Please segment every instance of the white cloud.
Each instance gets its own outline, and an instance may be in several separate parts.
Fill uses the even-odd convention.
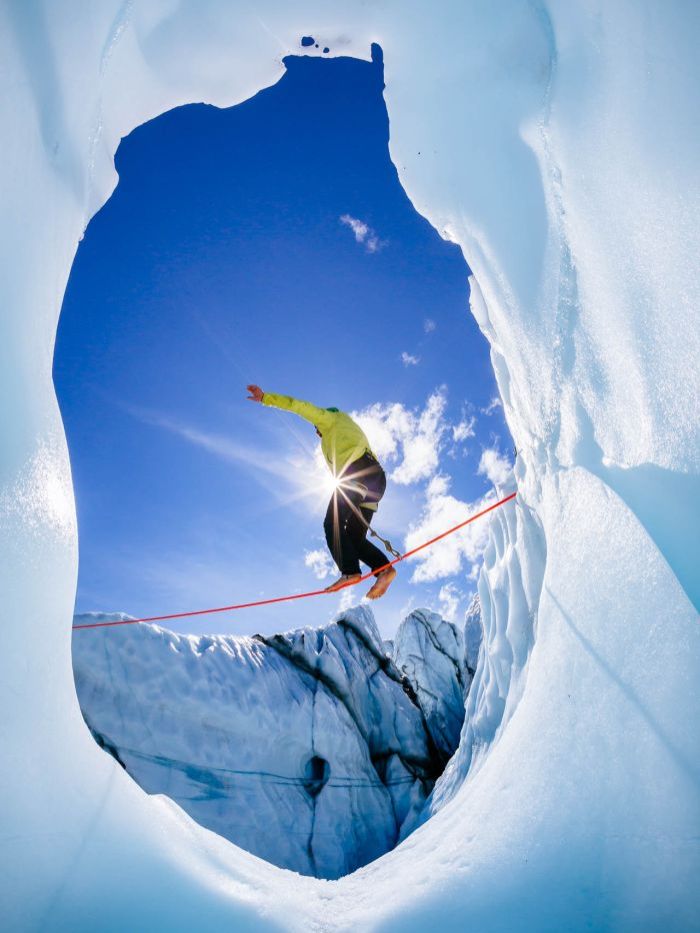
[[[469,581],[477,582],[479,577],[479,573],[481,569],[482,564],[481,560],[473,564],[467,577]]]
[[[512,465],[506,457],[501,455],[499,451],[495,448],[487,448],[483,450],[478,468],[478,473],[487,477],[490,482],[497,486],[504,486],[509,480],[512,473]]]
[[[447,400],[446,387],[441,387],[429,397],[423,410],[410,409],[399,403],[377,403],[359,412],[353,412],[352,416],[364,430],[376,455],[386,466],[393,467],[390,478],[395,483],[406,485],[430,478],[438,469],[442,440],[445,433],[450,427],[444,417]]]
[[[335,565],[328,551],[322,548],[305,552],[304,560],[305,566],[311,569],[317,579],[323,580],[333,575],[335,569]]]
[[[435,321],[430,318],[426,318],[423,324],[424,332],[427,334],[434,332],[437,326]]]
[[[476,418],[473,417],[469,419],[464,419],[457,424],[452,426],[453,442],[459,443],[464,441],[471,437],[475,437],[475,430]]]
[[[352,586],[341,589],[340,594],[337,611],[340,613],[344,612],[356,605],[357,605],[360,600],[358,592],[358,586]]]
[[[399,487],[412,486],[425,494],[423,509],[405,537],[405,550],[409,550],[464,520],[494,500],[495,494],[491,490],[481,501],[470,504],[459,500],[450,493],[450,478],[441,472],[441,458],[453,450],[452,444],[474,436],[475,419],[464,416],[456,425],[446,419],[447,387],[441,386],[430,395],[423,406],[408,407],[400,403],[376,403],[352,415],[366,432],[373,449],[386,468],[391,481]],[[309,499],[317,500],[318,509],[324,508],[327,494],[323,484],[329,475],[316,444],[312,450],[281,453],[240,444],[233,438],[222,433],[214,433],[150,411],[131,411],[143,421],[155,425],[224,460],[247,467],[257,480],[269,486],[277,503],[292,504],[302,499],[307,510]],[[488,521],[476,521],[411,558],[413,583],[450,582],[449,578],[459,574],[464,582],[476,574],[487,539]],[[483,450],[478,470],[495,485],[503,485],[511,478],[512,464],[494,447]],[[304,553],[304,563],[320,581],[334,574],[336,568],[326,550],[319,548]],[[442,587],[439,599],[451,612],[456,592]],[[348,590],[341,593],[342,609],[361,595]],[[403,495],[416,498],[416,492],[412,490]]]
[[[489,404],[485,407],[480,409],[481,413],[488,416],[492,415],[498,408],[502,408],[502,403],[501,399],[497,395],[490,400]]]
[[[460,615],[460,609],[466,599],[466,594],[454,583],[450,582],[442,585],[439,591],[438,598],[440,605],[440,611],[443,618],[453,622],[458,622]]]
[[[401,355],[401,359],[404,365],[404,366],[408,366],[417,365],[420,361],[420,357],[416,356],[404,351]]]
[[[410,580],[415,583],[429,582],[454,576],[462,572],[464,567],[468,573],[473,564],[479,560],[487,541],[489,521],[480,520],[470,524],[439,541],[408,559],[417,565]],[[405,539],[405,551],[409,550],[464,521],[495,500],[492,491],[476,503],[468,504],[457,499],[449,491],[449,478],[443,474],[437,474],[429,483],[426,492],[426,503],[420,519],[410,530]]]
[[[369,253],[375,253],[384,245],[379,239],[375,231],[365,222],[348,214],[344,214],[339,217],[340,222],[351,228],[357,242],[363,244]]]
[[[224,434],[209,431],[148,409],[129,407],[128,411],[142,422],[166,430],[187,442],[229,463],[245,467],[253,478],[271,492],[276,502],[282,505],[289,505],[301,500],[315,500],[319,506],[329,496],[332,489],[330,474],[323,459],[320,448],[316,446],[309,452],[305,449],[296,451],[258,448],[240,443]],[[293,427],[284,421],[289,430],[294,433]]]

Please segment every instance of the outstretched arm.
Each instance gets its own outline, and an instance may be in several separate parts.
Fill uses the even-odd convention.
[[[308,421],[320,430],[328,427],[333,421],[335,414],[310,403],[287,396],[273,393],[265,392],[257,385],[246,386],[250,394],[247,399],[257,402],[261,402],[265,405],[293,412]]]

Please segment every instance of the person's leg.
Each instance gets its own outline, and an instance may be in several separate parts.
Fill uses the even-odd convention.
[[[347,523],[347,532],[358,558],[373,571],[385,566],[389,563],[389,559],[368,537],[368,526],[371,522],[374,512],[373,510],[359,507],[357,513],[353,510],[352,514]]]
[[[328,591],[333,591],[347,584],[345,578],[355,578],[354,583],[360,576],[359,559],[367,564],[375,574],[376,580],[367,594],[368,598],[375,599],[383,595],[396,575],[396,571],[382,551],[367,539],[369,524],[386,487],[386,478],[383,471],[372,458],[369,465],[358,463],[359,469],[348,475],[348,482],[334,493],[328,508],[324,525],[328,546],[343,576],[340,581],[328,587]]]
[[[391,565],[386,555],[367,538],[368,528],[367,524],[373,515],[373,510],[367,509],[360,509],[360,514],[364,517],[365,522],[354,513],[352,518],[349,522],[349,533],[352,537],[353,543],[360,559],[371,567],[376,579],[366,596],[372,600],[379,598],[384,594],[396,576],[396,568]]]
[[[334,492],[329,504],[324,523],[324,529],[328,547],[341,573],[346,576],[359,575],[360,571],[359,559],[355,543],[357,537],[348,530],[348,521],[353,515],[351,506],[339,492]]]
[[[373,458],[363,457],[349,468],[346,474],[346,482],[339,492],[350,512],[347,525],[348,535],[360,560],[374,571],[386,565],[389,561],[385,554],[368,539],[369,525],[386,488],[386,478],[384,472]]]
[[[369,525],[380,500],[383,496],[386,488],[386,477],[383,470],[378,467],[364,471],[363,481],[367,488],[360,509],[360,514],[364,520],[358,519],[358,523],[361,527],[362,537],[354,541],[356,549],[361,560],[370,566],[376,578],[374,583],[366,595],[367,599],[374,600],[384,595],[396,576],[396,570],[387,557],[367,537],[369,530]]]

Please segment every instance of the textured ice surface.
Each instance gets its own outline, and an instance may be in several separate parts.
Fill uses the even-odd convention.
[[[700,744],[697,740],[698,620],[699,327],[697,101],[700,84],[700,5],[682,0],[537,0],[402,2],[192,0],[9,2],[0,6],[2,243],[0,371],[0,565],[3,619],[0,679],[3,921],[16,930],[430,929],[522,930],[691,929],[697,921],[700,862]],[[368,58],[372,40],[383,46],[392,158],[415,207],[462,248],[474,276],[470,304],[487,338],[510,432],[517,447],[518,499],[490,521],[492,546],[479,583],[485,633],[459,753],[435,789],[435,815],[393,851],[337,883],[304,878],[273,867],[197,826],[165,797],[148,797],[93,741],[80,716],[72,678],[69,631],[75,594],[77,537],[67,451],[51,381],[52,348],[62,296],[79,238],[116,183],[112,159],[120,139],[140,123],[186,101],[233,105],[275,81],[303,35],[313,35],[321,49]]]
[[[386,655],[370,610],[358,606],[319,629],[305,629],[274,636],[183,636],[146,624],[104,629],[98,638],[73,637],[73,660],[78,696],[84,716],[98,743],[111,753],[148,793],[166,793],[198,822],[273,864],[318,877],[337,878],[383,855],[415,825],[435,779],[457,746],[464,711],[461,638],[452,625],[426,610],[414,612],[400,625],[398,641],[414,630],[417,619],[429,619],[435,632],[429,642],[412,640],[410,683]],[[445,671],[430,669],[441,655],[440,638],[455,658]],[[440,717],[424,699],[440,694]]]
[[[463,639],[464,643],[464,664],[469,678],[473,677],[476,669],[483,639],[483,630],[481,618],[481,608],[478,593],[473,599],[466,613]]]
[[[406,675],[414,690],[433,740],[445,763],[457,747],[464,718],[464,703],[470,680],[465,664],[464,639],[461,631],[452,623],[444,619],[437,613],[417,608],[403,621],[396,634],[393,649],[393,657],[397,667]]]

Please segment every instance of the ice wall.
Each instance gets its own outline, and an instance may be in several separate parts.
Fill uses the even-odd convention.
[[[30,3],[8,0],[0,7],[2,243],[0,374],[0,590],[3,595],[3,646],[0,676],[3,817],[2,898],[5,922],[11,929],[388,929],[463,928],[465,918],[479,930],[689,929],[697,915],[699,753],[696,690],[700,646],[693,555],[697,545],[698,461],[698,180],[696,104],[700,64],[695,48],[700,6],[680,0],[533,0],[357,3],[265,0],[253,6],[219,0],[69,0]],[[279,78],[282,58],[309,34],[336,53],[368,57],[371,40],[384,47],[392,155],[411,199],[442,233],[461,244],[476,279],[471,305],[488,339],[509,425],[519,451],[516,519],[494,525],[494,561],[479,586],[491,600],[483,660],[474,683],[473,740],[460,754],[480,765],[450,779],[443,808],[395,851],[331,886],[276,870],[197,827],[167,800],[148,798],[96,747],[80,718],[72,681],[69,646],[77,544],[67,453],[51,381],[53,336],[70,265],[85,225],[116,184],[112,159],[120,138],[141,122],[185,101],[232,105]]]
[[[457,746],[464,714],[463,667],[458,630],[435,614],[419,609],[402,621],[397,634],[397,660],[411,669],[410,681],[385,652],[371,610],[360,605],[324,625],[271,636],[183,636],[149,624],[105,628],[97,639],[89,637],[91,630],[76,630],[73,640],[73,665],[82,713],[95,738],[149,794],[165,793],[203,826],[276,865],[320,878],[338,878],[384,855],[415,826],[437,776]],[[429,619],[431,638],[419,641],[413,637],[419,619]],[[75,617],[78,624],[124,617],[115,614],[97,620],[90,614]],[[450,658],[443,669],[430,662]]]

